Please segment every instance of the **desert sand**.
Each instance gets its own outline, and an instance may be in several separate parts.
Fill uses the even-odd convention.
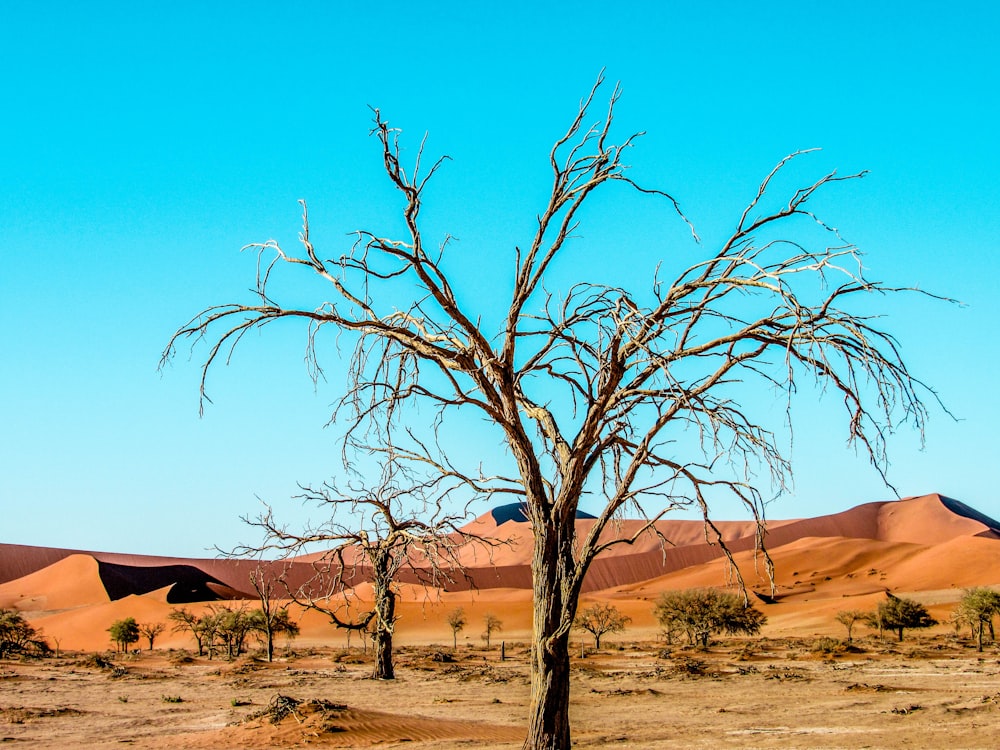
[[[665,590],[730,584],[734,574],[697,521],[666,521],[657,526],[671,546],[652,533],[599,559],[585,585],[584,602],[611,602],[633,619],[625,633],[606,637],[601,653],[585,653],[589,636],[577,635],[573,698],[575,740],[580,746],[665,747],[995,747],[1000,723],[1000,663],[996,649],[981,655],[947,623],[964,586],[1000,585],[1000,531],[996,522],[947,497],[930,495],[870,504],[825,517],[770,522],[766,542],[776,569],[773,593],[753,544],[753,525],[738,521],[718,525],[748,586],[763,597],[756,605],[769,617],[760,639],[720,639],[706,652],[660,643],[652,603]],[[17,609],[61,651],[58,658],[0,663],[0,734],[13,742],[54,747],[127,743],[143,747],[289,747],[311,742],[334,746],[519,747],[529,691],[525,646],[531,638],[530,525],[487,514],[469,525],[474,532],[509,542],[497,551],[469,548],[464,553],[470,576],[438,590],[403,581],[396,634],[399,678],[388,684],[368,679],[367,655],[321,615],[291,608],[303,632],[269,665],[245,656],[233,663],[192,656],[193,638],[169,629],[157,638],[153,652],[110,656],[107,627],[118,618],[171,624],[167,617],[178,605],[197,611],[209,605],[204,599],[249,596],[247,561],[201,560],[0,545],[0,607]],[[873,609],[887,591],[923,602],[942,624],[907,638],[905,644],[883,643],[859,625],[860,651],[829,654],[831,640],[846,635],[834,615],[843,609]],[[500,616],[508,660],[479,639],[484,614]],[[258,714],[280,694],[304,702],[276,725]],[[453,653],[446,615],[462,606],[469,620]],[[350,594],[362,602],[372,598],[361,573]],[[99,652],[114,665],[87,660]]]

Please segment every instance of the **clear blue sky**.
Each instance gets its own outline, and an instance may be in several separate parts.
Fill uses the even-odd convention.
[[[602,67],[625,88],[618,112],[619,131],[648,130],[630,157],[634,178],[672,191],[709,245],[731,227],[762,176],[788,151],[818,146],[825,149],[797,168],[807,180],[834,166],[845,172],[870,169],[870,177],[832,192],[816,208],[864,250],[872,277],[958,297],[965,307],[898,299],[884,309],[913,369],[938,391],[960,421],[934,411],[923,453],[911,432],[894,439],[890,477],[903,495],[941,491],[997,517],[996,321],[1000,210],[998,118],[1000,12],[995,3],[867,3],[557,3],[377,3],[364,10],[338,3],[0,3],[0,542],[199,556],[250,537],[238,516],[257,511],[257,495],[285,508],[298,482],[321,482],[338,466],[332,432],[323,428],[343,378],[329,359],[329,382],[314,391],[302,363],[303,333],[289,325],[252,338],[230,368],[216,370],[210,385],[215,404],[198,417],[197,362],[182,355],[160,375],[158,357],[172,330],[207,305],[246,299],[255,261],[238,248],[272,237],[293,245],[299,222],[298,198],[309,200],[315,239],[327,257],[341,254],[353,229],[383,225],[391,210],[367,106],[376,106],[415,143],[427,131],[429,152],[453,157],[427,195],[427,217],[435,233],[454,232],[471,259],[503,263],[514,244],[525,242],[548,185],[547,152]],[[891,497],[875,473],[844,449],[845,426],[810,410],[796,438],[797,491],[770,506],[771,517],[814,515]],[[648,211],[661,211],[663,253],[697,251],[662,207],[630,199],[587,214],[583,241],[604,240],[634,225],[644,247],[657,234]],[[488,299],[489,278],[471,282]],[[623,244],[613,262],[631,258]]]

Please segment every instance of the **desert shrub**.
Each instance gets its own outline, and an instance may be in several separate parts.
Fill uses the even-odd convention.
[[[687,635],[689,643],[707,647],[710,636],[715,633],[756,635],[766,621],[766,616],[748,604],[737,594],[709,589],[690,589],[678,591],[666,592],[659,597],[654,608],[654,614],[664,632],[682,631]]]
[[[827,637],[821,637],[812,642],[810,649],[813,653],[832,655],[845,652],[844,645],[839,641],[835,639]]]
[[[16,610],[0,609],[0,659],[16,655],[46,655],[50,652],[50,648],[39,632]]]
[[[672,673],[683,676],[705,676],[707,665],[705,661],[688,656],[682,656],[673,658]]]

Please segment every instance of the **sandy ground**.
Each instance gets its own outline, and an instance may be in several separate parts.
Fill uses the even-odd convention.
[[[42,747],[245,748],[317,746],[338,747],[519,748],[522,740],[530,689],[525,647],[507,642],[505,662],[497,649],[403,647],[397,654],[398,679],[384,682],[370,680],[366,654],[356,651],[299,648],[268,664],[246,657],[230,662],[194,657],[180,649],[114,657],[104,667],[88,654],[68,654],[44,660],[0,662],[0,739],[8,746]],[[790,639],[737,639],[715,644],[707,651],[653,642],[611,642],[600,653],[576,654],[572,683],[572,722],[576,747],[673,748],[996,748],[1000,742],[1000,652],[993,648],[982,654],[950,635],[917,635],[900,644],[861,638],[858,653],[825,654],[815,650],[815,641]],[[263,712],[281,695],[302,702],[275,724]]]

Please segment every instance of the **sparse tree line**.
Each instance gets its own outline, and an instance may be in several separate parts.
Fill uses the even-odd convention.
[[[234,607],[211,605],[202,614],[196,614],[183,607],[175,610],[168,617],[174,624],[173,629],[178,632],[189,631],[196,641],[199,656],[207,654],[211,658],[218,654],[232,660],[245,652],[248,637],[254,637],[265,647],[269,662],[273,657],[273,636],[284,634],[287,638],[295,638],[299,633],[299,625],[289,617],[288,608],[278,608],[268,615],[261,609],[248,609],[244,606]]]
[[[895,632],[899,641],[903,641],[905,630],[926,628],[938,624],[923,604],[909,598],[898,597],[888,592],[886,598],[873,610],[840,610],[835,619],[847,629],[847,644],[852,643],[854,627],[859,623],[878,631],[880,639],[887,632]],[[958,632],[961,627],[968,626],[972,638],[976,640],[978,650],[983,651],[985,632],[989,633],[989,642],[995,642],[994,618],[1000,614],[1000,593],[988,587],[972,587],[964,590],[963,595],[952,614],[951,621]]]

